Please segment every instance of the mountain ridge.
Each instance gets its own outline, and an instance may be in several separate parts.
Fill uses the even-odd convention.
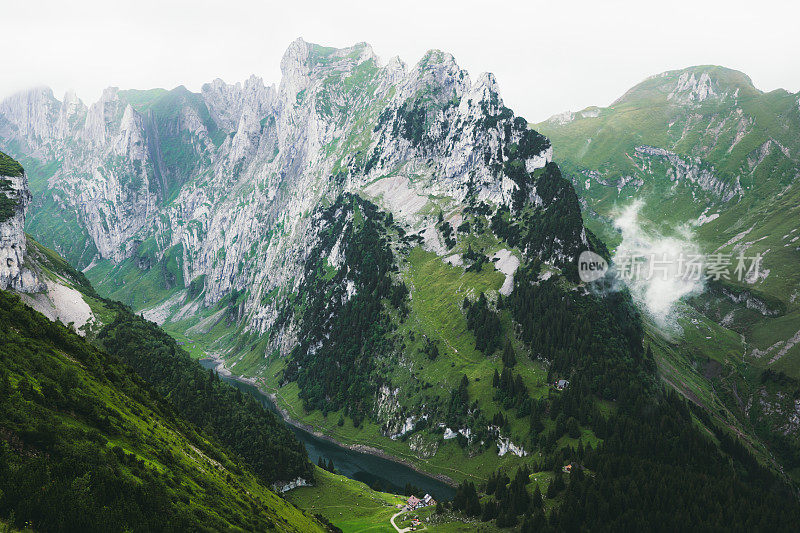
[[[112,182],[109,186],[116,186],[122,196],[121,201],[109,198],[111,205],[120,205],[110,212],[102,206],[92,204],[97,202],[82,194],[77,192],[74,186],[66,187],[59,185],[68,196],[75,193],[87,198],[78,200],[78,205],[90,206],[77,208],[79,218],[85,221],[75,229],[74,233],[88,233],[101,257],[106,257],[117,263],[134,253],[136,238],[135,234],[145,225],[154,223],[147,220],[141,220],[136,216],[131,216],[133,211],[148,213],[158,211],[158,204],[169,200],[165,194],[150,194],[143,189],[145,183],[149,182],[148,189],[158,188],[151,175],[143,175],[133,167],[121,169],[122,174],[132,174],[129,183],[120,182],[121,189]],[[145,147],[150,141],[145,141],[142,135],[135,133],[143,129],[144,118],[136,118],[138,114],[129,111],[127,105],[113,104],[119,96],[117,90],[107,90],[100,102],[93,104],[87,111],[83,136],[88,139],[88,144],[92,146],[93,140],[104,130],[98,120],[101,112],[98,108],[112,106],[101,114],[119,117],[119,133],[115,148],[110,155],[113,159],[115,153],[124,154],[130,160],[139,160],[141,165],[145,165],[150,158]],[[250,95],[241,95],[249,109],[242,112],[232,143],[227,139],[221,142],[229,148],[229,159],[225,168],[214,170],[218,175],[220,171],[235,175],[244,164],[243,160],[255,149],[254,143],[259,135],[258,130],[265,127],[250,117],[260,115],[264,105],[268,105],[275,97],[270,95],[270,90],[251,78],[241,90],[246,94],[249,90]],[[353,68],[353,62],[359,65],[374,61],[374,55],[352,48],[316,59],[310,51],[313,47],[298,40],[289,47],[282,63],[287,75],[279,90],[285,92],[280,108],[290,107],[286,102],[296,101],[302,87],[309,83],[307,61],[312,60],[337,61],[337,65],[333,68],[334,72],[342,67],[342,61],[350,65],[346,68]],[[454,81],[463,80],[462,86],[469,87],[470,83],[466,74],[455,66],[451,56],[431,51],[421,60],[419,65],[407,73],[413,78],[406,82],[406,90],[417,90],[409,87],[409,83],[415,86],[432,82],[450,83],[448,77]],[[201,153],[210,149],[209,134],[210,127],[203,128],[202,124],[208,123],[196,116],[185,117],[190,125],[189,132],[193,131],[199,135],[198,139],[189,143],[195,149],[189,148],[190,152]],[[485,97],[490,93],[496,93],[495,81],[487,74],[479,79],[473,90],[477,97]],[[219,279],[220,273],[205,281],[209,285],[223,284],[219,287],[210,287],[210,294],[206,303],[212,303],[221,297],[220,290],[227,292],[229,283]],[[76,257],[63,247],[63,243],[46,243],[56,245],[56,249],[64,253],[73,261],[77,258],[81,267],[88,266],[91,258],[84,255]],[[196,236],[189,233],[179,240],[172,237],[170,245],[181,244],[186,248],[195,246]],[[432,77],[414,81],[414,72],[419,71],[420,65],[436,65],[430,69]],[[69,175],[63,165],[69,165],[68,158],[60,163],[62,168],[56,171],[60,177]],[[204,264],[215,263],[214,259],[206,252],[204,257],[198,259]],[[184,268],[183,277],[192,279],[195,275],[189,268]],[[46,147],[50,137],[55,136],[42,135],[42,150]],[[166,244],[156,243],[158,255],[163,254]],[[56,194],[53,198],[56,204],[61,204],[64,208],[63,201],[67,198],[62,198]],[[22,137],[27,132],[39,130],[20,128],[17,133]],[[310,145],[308,149],[313,152],[321,149],[320,144]],[[237,92],[236,86],[226,86],[225,92]],[[357,59],[349,58],[353,50],[361,53]],[[279,189],[272,189],[268,191],[270,195],[281,194]],[[163,166],[160,162],[154,166],[155,173],[159,174],[158,169]],[[212,93],[213,87],[204,86],[207,95]],[[126,192],[132,184],[139,192]],[[155,231],[164,235],[164,231],[158,229],[158,222],[155,222]],[[186,201],[194,203],[201,198],[186,198]],[[334,172],[346,171],[344,168],[333,168]],[[549,155],[543,154],[543,161],[549,160]],[[450,172],[464,172],[456,167]],[[274,147],[274,143],[266,139],[267,143]],[[388,73],[390,78],[395,75],[393,71]],[[109,231],[102,230],[106,226],[110,227]],[[6,110],[6,116],[14,115]],[[298,205],[299,210],[308,209]],[[106,195],[101,189],[96,192]],[[177,213],[169,216],[184,216]],[[184,262],[192,259],[185,256]],[[209,197],[212,202],[220,201]],[[436,76],[443,76],[444,82]],[[496,104],[501,106],[502,102],[498,100]],[[224,122],[224,118],[219,118],[219,122]],[[162,238],[156,235],[157,242]],[[314,128],[320,127],[316,122]],[[288,123],[283,124],[289,129]],[[128,204],[127,198],[133,203]],[[180,182],[176,187],[181,188]],[[111,169],[112,177],[115,173]],[[97,194],[93,190],[90,194]],[[250,213],[247,217],[254,217]],[[403,157],[402,152],[398,157]],[[498,195],[499,191],[492,194]],[[210,109],[215,108],[211,104]],[[62,115],[68,115],[65,111]]]
[[[797,142],[800,119],[800,93],[750,90],[746,95],[736,90],[751,85],[747,77],[733,70],[701,66],[657,75],[628,92],[614,106],[592,109],[591,116],[567,115],[535,125],[552,139],[563,168],[580,196],[586,223],[613,248],[624,238],[613,224],[623,207],[639,201],[639,230],[648,235],[678,235],[680,239],[691,239],[707,257],[718,255],[760,257],[758,274],[711,281],[681,305],[678,320],[682,335],[664,334],[655,325],[649,327],[661,370],[672,386],[701,405],[718,405],[728,424],[739,425],[769,445],[794,477],[798,476],[792,450],[799,444],[789,429],[797,409],[779,399],[794,394],[793,381],[798,375],[800,356],[798,343],[800,279],[794,266],[799,258],[797,245],[800,162],[800,147]],[[739,85],[714,81],[714,72],[733,78]],[[718,367],[720,374],[702,369]]]
[[[744,90],[744,96],[748,94],[763,94],[763,92],[757,89],[749,76],[740,71],[722,66],[708,64],[710,65],[695,65],[678,69],[666,71],[649,77],[634,86],[613,102],[610,107],[629,101],[640,92],[645,93],[655,85],[663,90],[663,85],[670,84],[677,76],[678,86],[670,89],[668,94],[675,98],[676,92],[687,91],[701,91],[694,93],[694,99],[701,101],[710,96],[720,96],[714,87],[719,91],[726,94],[731,90]]]

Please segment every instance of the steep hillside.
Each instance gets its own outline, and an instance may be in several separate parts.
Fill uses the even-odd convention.
[[[470,432],[465,423],[431,411],[467,373],[478,383],[479,404],[490,418],[502,409],[490,385],[494,373],[503,371],[498,349],[521,351],[521,378],[540,395],[547,393],[547,365],[516,340],[508,313],[496,313],[498,294],[510,294],[516,268],[529,257],[545,263],[545,270],[576,281],[575,257],[592,239],[583,229],[576,197],[550,158],[551,144],[502,104],[493,77],[486,73],[473,82],[448,53],[432,51],[410,70],[395,58],[383,65],[365,43],[337,51],[298,40],[289,47],[282,62],[283,79],[277,90],[254,78],[233,86],[215,80],[196,95],[185,90],[109,91],[88,109],[71,95],[59,102],[45,88],[11,97],[0,105],[2,142],[32,169],[33,206],[27,227],[31,233],[81,267],[103,295],[121,300],[162,325],[196,354],[222,354],[235,372],[264,377],[289,402],[303,401],[305,421],[336,411],[344,426],[358,426],[357,439],[374,436],[394,453],[426,460],[442,444],[440,466],[465,453],[451,435]],[[503,463],[525,455],[522,430],[493,428],[489,439],[469,438],[496,457],[494,442],[499,442]],[[475,343],[489,324],[485,320],[506,322],[491,344]],[[465,297],[480,304],[478,325],[462,308]],[[455,292],[442,299],[441,275],[449,276]],[[425,436],[409,434],[416,423],[430,419]],[[491,468],[476,457],[468,470]],[[476,431],[486,421],[478,416],[472,423]],[[422,374],[427,386],[410,385]]]
[[[793,424],[798,412],[792,400],[800,366],[800,311],[797,300],[800,289],[800,278],[795,267],[800,256],[797,243],[800,163],[800,95],[778,90],[766,94],[756,89],[745,74],[720,67],[700,66],[656,75],[635,86],[607,108],[588,108],[580,112],[560,114],[535,127],[552,138],[557,154],[581,198],[588,224],[610,244],[617,245],[623,237],[613,225],[622,208],[635,200],[643,201],[638,220],[645,232],[695,241],[706,256],[728,262],[729,279],[707,281],[702,292],[688,299],[680,311],[680,336],[651,328],[662,375],[673,386],[739,430],[765,442],[788,470],[798,477],[798,442]],[[761,257],[758,271],[739,277],[735,270],[740,256]]]
[[[276,496],[215,439],[180,417],[151,387],[118,360],[94,348],[77,335],[22,304],[18,296],[0,290],[0,500],[0,515],[18,525],[41,531],[185,530],[189,531],[252,530],[306,531],[323,530],[319,524]]]

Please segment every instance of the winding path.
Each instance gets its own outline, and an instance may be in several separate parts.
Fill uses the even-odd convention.
[[[405,533],[411,529],[409,528],[411,527],[402,529],[397,526],[395,522],[395,518],[404,513],[406,511],[400,511],[392,516],[390,520],[391,524],[398,533]]]

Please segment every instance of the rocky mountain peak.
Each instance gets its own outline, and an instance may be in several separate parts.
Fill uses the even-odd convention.
[[[406,74],[407,69],[407,65],[401,60],[399,56],[392,56],[386,63],[384,67],[387,83],[394,84],[398,83]]]
[[[378,59],[369,44],[359,43],[349,47],[339,49],[306,42],[302,38],[298,38],[289,45],[280,63],[282,75],[279,92],[291,102],[300,93],[315,81],[330,75],[340,75],[350,73],[359,65],[368,61],[374,61],[377,66]]]
[[[614,106],[635,102],[644,103],[665,99],[673,105],[693,107],[710,100],[727,101],[734,101],[739,97],[746,95],[750,96],[760,94],[753,84],[751,79],[741,72],[716,65],[700,65],[661,73],[650,77],[633,87],[611,105]]]
[[[424,92],[434,97],[438,96],[446,100],[453,98],[460,98],[466,90],[468,90],[471,84],[468,73],[459,67],[452,55],[438,50],[429,50],[413,68],[407,78],[408,83],[407,88],[412,93]]]
[[[58,119],[56,126],[56,137],[60,139],[64,138],[82,122],[84,121],[88,109],[84,103],[78,98],[75,92],[70,90],[66,92],[61,103]]]
[[[103,92],[100,99],[89,107],[84,125],[84,138],[91,144],[97,146],[102,146],[106,143],[108,132],[108,128],[114,120],[115,115],[124,111],[124,107],[120,108],[120,104],[118,94],[120,90],[116,87],[107,87]]]
[[[715,82],[707,72],[704,72],[697,78],[694,73],[684,72],[679,78],[674,90],[667,96],[668,100],[673,100],[684,103],[695,102],[701,102],[712,97],[718,96],[719,84]]]
[[[212,82],[203,85],[201,91],[203,99],[217,125],[227,131],[235,130],[245,108],[254,110],[256,114],[265,112],[269,108],[275,97],[276,92],[274,86],[265,86],[263,81],[260,77],[252,76],[243,83],[228,84],[220,79],[216,79]]]
[[[53,136],[53,124],[60,108],[60,104],[53,94],[52,90],[47,87],[38,87],[17,93],[7,98],[0,103],[0,113],[4,116],[18,128],[19,134],[27,140],[50,141]]]
[[[290,44],[281,62],[283,76],[277,91],[256,76],[232,85],[218,79],[204,85],[199,95],[181,87],[171,90],[119,91],[112,87],[85,111],[72,98],[59,105],[67,117],[85,116],[84,124],[71,129],[71,140],[41,160],[61,163],[50,180],[53,196],[75,214],[76,225],[91,245],[88,251],[59,249],[81,268],[103,260],[118,264],[133,260],[143,271],[173,258],[163,277],[171,287],[185,287],[200,276],[203,305],[213,305],[234,290],[250,294],[242,312],[262,332],[275,318],[275,304],[263,304],[261,296],[298,278],[299,253],[315,233],[309,214],[344,191],[362,194],[418,232],[424,231],[425,246],[437,252],[444,251],[436,230],[430,230],[429,214],[443,208],[458,218],[457,206],[469,196],[474,201],[507,206],[533,192],[528,174],[544,167],[553,157],[549,142],[503,105],[494,76],[482,73],[474,82],[449,53],[432,49],[410,70],[396,57],[383,64],[365,42],[339,50],[297,40]],[[20,133],[12,128],[1,140],[13,141]],[[45,239],[45,244],[58,249],[60,244]],[[61,224],[54,218],[46,224]]]
[[[480,75],[475,83],[470,89],[470,95],[473,97],[478,97],[482,101],[488,101],[495,99],[496,104],[499,108],[503,106],[503,99],[500,97],[499,88],[495,77],[493,73],[485,72]]]

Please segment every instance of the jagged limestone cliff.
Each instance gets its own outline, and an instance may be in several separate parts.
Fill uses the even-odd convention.
[[[184,89],[143,91],[106,90],[100,100],[88,107],[68,93],[60,102],[45,88],[14,96],[0,104],[0,136],[4,145],[49,167],[40,177],[31,232],[81,267],[133,259],[145,271],[169,255],[177,263],[168,284],[182,288],[202,276],[205,306],[213,304],[234,290],[248,290],[243,312],[260,332],[269,328],[277,310],[260,304],[264,295],[297,279],[301,250],[309,247],[311,210],[345,190],[357,191],[374,200],[424,237],[427,248],[441,252],[446,249],[433,228],[438,210],[456,215],[467,195],[497,205],[508,205],[518,185],[502,171],[510,146],[528,148],[523,162],[528,173],[544,166],[553,154],[548,141],[527,129],[525,122],[503,107],[493,76],[485,73],[473,82],[448,53],[431,51],[411,69],[395,58],[383,64],[364,43],[338,51],[297,40],[289,47],[281,63],[283,77],[279,87],[266,86],[257,77],[232,86],[217,79],[196,95]],[[67,218],[70,234],[47,234]],[[88,247],[74,236],[87,235]]]

